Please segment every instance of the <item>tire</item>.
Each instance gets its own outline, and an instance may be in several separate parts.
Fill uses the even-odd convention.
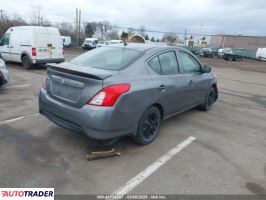
[[[31,69],[32,68],[32,64],[31,64],[30,60],[27,55],[24,55],[22,58],[22,64],[25,69]]]
[[[135,136],[133,138],[135,142],[141,145],[146,145],[151,143],[156,137],[157,136],[160,125],[161,119],[161,115],[160,111],[157,107],[153,106],[151,107],[145,111],[140,120],[138,126],[137,132]]]
[[[211,87],[206,98],[204,102],[201,106],[201,109],[204,111],[209,111],[212,107],[215,101],[216,96],[216,92],[214,88],[215,87]]]

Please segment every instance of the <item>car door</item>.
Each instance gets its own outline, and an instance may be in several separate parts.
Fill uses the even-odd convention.
[[[186,107],[192,107],[201,103],[205,97],[206,93],[206,81],[203,73],[202,72],[202,68],[200,63],[194,57],[194,56],[187,52],[183,51],[179,51],[178,56],[181,62],[182,73],[184,74],[186,85],[187,90],[186,95]]]
[[[1,50],[1,54],[2,58],[6,61],[8,61],[12,60],[12,57],[10,45],[9,46],[10,40],[10,33],[6,33],[3,37],[0,44]]]
[[[186,93],[186,87],[183,75],[179,71],[178,63],[175,50],[163,52],[156,55],[148,61],[149,68],[152,72],[150,73],[154,83],[157,95],[157,101],[163,105],[165,116],[169,116],[176,113],[180,111],[184,108],[184,100]]]

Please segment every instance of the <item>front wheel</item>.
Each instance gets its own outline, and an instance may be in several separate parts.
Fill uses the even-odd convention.
[[[139,123],[136,135],[133,137],[136,143],[143,145],[145,145],[151,143],[156,137],[157,136],[161,120],[161,114],[158,108],[153,106],[151,107],[145,111],[140,120]]]
[[[211,89],[209,91],[204,103],[201,105],[202,110],[207,111],[209,111],[212,107],[216,99],[216,92],[214,88],[215,87],[211,87]]]

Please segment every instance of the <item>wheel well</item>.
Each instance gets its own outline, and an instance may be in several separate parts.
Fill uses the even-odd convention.
[[[22,53],[21,56],[21,62],[24,56],[29,56],[25,53]]]
[[[219,99],[218,98],[218,89],[216,84],[213,84],[212,87],[214,88],[215,92],[215,100]]]
[[[156,104],[151,105],[157,107],[159,110],[161,115],[161,119],[163,119],[164,112],[163,107],[158,103],[154,103]]]

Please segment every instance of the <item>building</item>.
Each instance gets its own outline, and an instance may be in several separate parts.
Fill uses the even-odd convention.
[[[266,37],[258,36],[251,36],[233,35],[215,35],[210,37],[210,45],[219,45],[221,49],[222,48],[241,48],[254,51],[262,47],[266,47]]]

